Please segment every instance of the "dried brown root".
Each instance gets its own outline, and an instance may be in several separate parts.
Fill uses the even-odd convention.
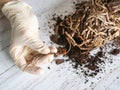
[[[117,14],[119,14],[120,12],[120,1],[118,0],[89,0],[89,2],[81,2],[81,3],[76,5],[76,11],[74,14],[66,16],[63,20],[59,18],[58,19],[57,23],[54,30],[55,31],[55,35],[58,35],[61,39],[61,37],[65,37],[63,38],[66,39],[67,43],[65,46],[67,48],[67,52],[68,54],[72,47],[77,47],[83,52],[81,53],[87,52],[95,48],[105,44],[106,42],[115,38],[120,35],[120,16],[119,18]]]

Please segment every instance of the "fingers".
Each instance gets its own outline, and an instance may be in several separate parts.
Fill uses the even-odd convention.
[[[35,66],[31,64],[29,65],[26,61],[26,59],[24,55],[28,56],[30,56],[26,54],[28,50],[29,53],[30,50],[26,47],[24,48],[20,46],[11,46],[10,49],[10,54],[13,58],[14,59],[17,66],[23,71],[33,74],[39,74],[43,73],[43,72],[42,68]],[[30,57],[29,58],[30,60]]]
[[[54,58],[54,53],[58,52],[57,51],[57,50],[54,46],[50,46],[49,49],[49,51],[50,49],[49,54],[45,55],[47,54],[40,54],[37,52],[33,50],[28,47],[16,46],[11,46],[10,51],[11,56],[12,56],[15,61],[17,66],[23,71],[33,74],[39,74],[43,73],[43,69],[40,67],[46,64],[47,63],[51,62]]]
[[[16,65],[23,71],[27,72],[31,74],[37,74],[35,75],[42,74],[43,73],[43,69],[39,67],[35,66],[31,64],[30,65],[25,62],[27,61],[23,58],[25,57],[21,58],[18,60],[17,59]]]
[[[30,65],[26,66],[27,67],[23,70],[25,71],[32,74],[38,75],[43,73],[44,72],[42,68],[35,66],[28,66]]]
[[[18,62],[22,57],[24,49],[22,46],[11,45],[9,51],[9,52],[11,56],[15,61],[16,62]],[[25,62],[24,62],[25,64],[27,63]]]
[[[54,59],[54,54],[47,54],[49,55],[45,55],[40,58],[39,59],[38,61],[34,63],[34,65],[40,67],[50,62]]]
[[[50,49],[41,41],[36,39],[31,39],[27,41],[26,44],[27,46],[36,51],[40,53],[41,54],[46,54],[50,53]]]
[[[17,60],[16,65],[23,71],[27,72],[31,74],[34,74],[39,75],[37,74],[42,74],[43,72],[42,68],[32,65],[27,64],[25,59],[23,58],[19,59],[21,60]]]
[[[39,67],[47,63],[51,62],[54,58],[54,54],[57,53],[57,49],[53,46],[48,47],[50,48],[50,53],[46,55],[43,55],[39,56],[38,60],[35,64],[35,66],[38,66]]]
[[[49,49],[50,49],[50,53],[57,53],[57,48],[54,46],[50,46]]]
[[[46,64],[47,63],[51,62],[53,60],[54,56],[54,54],[50,54],[46,55],[42,55],[37,58],[35,56],[36,60],[34,61],[33,59],[33,63],[32,61],[30,65],[17,65],[20,66],[21,70],[25,71],[29,73],[37,75],[40,74],[44,73],[44,70],[40,67]]]

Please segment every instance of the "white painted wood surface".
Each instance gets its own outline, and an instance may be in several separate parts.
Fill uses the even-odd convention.
[[[106,60],[105,70],[108,70],[103,73],[99,73],[96,77],[93,78],[89,77],[87,79],[89,80],[86,84],[84,83],[86,78],[85,78],[82,73],[79,75],[75,74],[73,69],[69,62],[58,65],[58,66],[53,62],[50,64],[45,66],[45,73],[41,75],[35,76],[36,75],[31,75],[27,73],[20,71],[18,67],[14,65],[14,63],[12,59],[9,55],[8,50],[10,38],[10,26],[8,20],[5,18],[1,18],[0,21],[0,90],[120,90],[120,79],[116,79],[119,77],[120,77],[120,58],[119,60],[120,55],[114,56],[107,56],[114,59],[113,63],[111,64]],[[23,0],[28,3],[33,7],[33,11],[37,14],[39,20],[40,26],[40,31],[41,39],[45,41],[47,43],[46,44],[50,45],[49,34],[50,29],[48,28],[47,23],[50,19],[52,14],[53,14],[56,12],[58,14],[63,14],[67,9],[68,13],[71,13],[73,6],[74,5],[70,2],[73,0]],[[51,69],[49,71],[47,68],[49,65]],[[92,85],[90,84],[93,82],[94,82]]]

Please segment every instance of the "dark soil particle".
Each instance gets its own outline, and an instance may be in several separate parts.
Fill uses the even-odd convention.
[[[119,79],[119,77],[116,78]]]
[[[47,68],[50,69],[50,67]]]
[[[64,63],[65,60],[63,59],[57,59],[55,60],[57,65]]]
[[[109,53],[113,55],[116,55],[120,53],[120,50],[118,49],[114,49],[109,52]]]
[[[100,51],[95,55],[99,57],[104,57],[105,55],[106,54],[102,51]]]

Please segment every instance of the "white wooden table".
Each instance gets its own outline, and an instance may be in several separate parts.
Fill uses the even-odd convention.
[[[86,84],[84,83],[86,78],[82,75],[82,73],[79,75],[76,74],[72,68],[71,64],[69,64],[69,62],[64,63],[60,65],[57,65],[53,62],[52,64],[46,65],[45,69],[45,73],[41,75],[36,76],[20,71],[18,67],[14,65],[14,63],[8,52],[10,37],[10,26],[8,21],[6,18],[2,18],[1,20],[0,18],[0,90],[120,90],[120,61],[119,57],[120,55],[114,56],[108,56],[115,59],[114,60],[112,64],[107,63],[105,66],[106,71],[104,73],[100,73],[95,77],[94,78],[88,77],[87,79],[89,80]],[[48,20],[50,20],[52,14],[56,13],[55,12],[60,15],[62,12],[62,14],[67,10],[68,13],[71,13],[73,5],[71,2],[73,0],[23,0],[30,4],[33,8],[33,11],[37,14],[39,21],[40,25],[40,29],[41,39],[45,41],[47,43],[46,44],[50,45],[49,35],[48,31],[52,30],[48,28],[47,24]],[[50,70],[46,68],[49,66],[50,66]]]

